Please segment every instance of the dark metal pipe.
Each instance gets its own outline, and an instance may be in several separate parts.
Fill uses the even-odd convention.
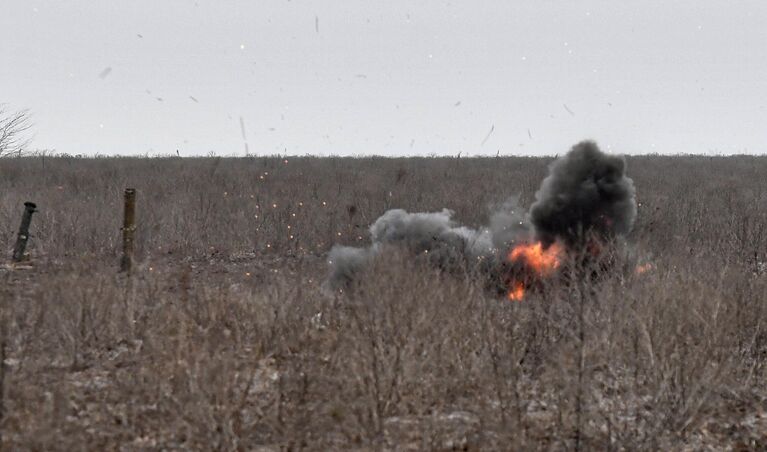
[[[25,209],[22,218],[22,219],[12,257],[14,262],[21,262],[25,257],[25,251],[29,236],[29,229],[31,222],[32,215],[36,210],[36,204],[31,202],[24,202]]]

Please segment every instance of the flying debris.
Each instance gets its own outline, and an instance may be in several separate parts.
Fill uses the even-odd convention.
[[[315,30],[318,35],[319,33],[319,19],[317,15],[315,15]]]
[[[528,127],[527,132],[530,139],[532,139],[533,138],[531,132],[529,128]]]
[[[575,116],[574,112],[565,104],[563,104],[564,109],[570,114],[570,115]]]
[[[189,96],[189,99],[196,103],[199,103],[198,99],[197,99],[193,96]]]
[[[246,134],[244,119],[241,115],[239,119],[241,130],[242,137],[244,142],[245,153],[249,155],[249,148],[247,139]]]
[[[101,71],[99,75],[99,78],[103,80],[104,79],[109,76],[112,71],[112,69],[111,67],[107,67]]]
[[[462,102],[461,101],[457,101],[454,105],[454,107],[456,107],[460,106]]]
[[[494,130],[494,125],[492,125],[490,130],[482,141],[480,146],[484,146],[484,145],[487,141],[493,132]]]
[[[138,39],[139,38],[143,38],[143,35],[141,34],[137,34]]]

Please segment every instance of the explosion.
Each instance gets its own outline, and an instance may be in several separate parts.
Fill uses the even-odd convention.
[[[549,167],[549,174],[543,181],[528,212],[518,206],[515,199],[510,199],[491,215],[488,226],[475,229],[459,225],[452,218],[453,213],[450,209],[429,213],[410,213],[400,209],[388,210],[370,226],[372,244],[366,248],[334,246],[327,257],[330,265],[329,288],[339,289],[351,284],[359,271],[375,256],[392,245],[405,250],[416,259],[422,259],[449,273],[479,263],[481,272],[487,279],[488,285],[514,302],[522,300],[528,292],[537,288],[560,271],[568,256],[583,256],[587,259],[599,260],[607,246],[629,233],[633,226],[637,211],[633,181],[625,175],[625,162],[622,157],[603,153],[593,141],[584,141],[577,144],[564,156],[555,160]]]

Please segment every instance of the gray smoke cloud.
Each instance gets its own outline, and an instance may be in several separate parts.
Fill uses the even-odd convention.
[[[440,268],[448,270],[463,268],[481,258],[492,257],[501,249],[506,249],[515,238],[529,235],[529,226],[525,219],[525,212],[517,206],[515,200],[508,200],[491,217],[490,225],[479,229],[475,229],[457,224],[453,219],[454,212],[448,209],[438,212],[420,213],[410,213],[400,209],[389,210],[376,220],[370,228],[371,246],[367,248],[360,248],[335,245],[327,256],[330,267],[329,281],[332,288],[342,287],[354,280],[356,274],[371,258],[385,250],[387,246],[397,246],[403,248]]]
[[[577,144],[562,158],[555,161],[549,168],[549,174],[544,180],[530,209],[530,220],[533,225],[537,238],[547,246],[559,238],[571,247],[577,244],[590,234],[595,234],[604,240],[629,233],[633,226],[637,211],[633,181],[625,175],[626,166],[623,157],[604,154],[593,141],[584,141]]]
[[[592,140],[575,144],[568,154],[554,162],[537,193],[529,214],[519,206],[516,198],[511,198],[496,208],[487,226],[477,229],[459,225],[452,218],[454,211],[445,208],[440,212],[410,213],[400,209],[388,210],[370,226],[371,245],[367,249],[335,245],[327,256],[330,267],[329,283],[332,289],[343,287],[353,281],[357,273],[374,257],[390,246],[397,246],[445,270],[461,268],[478,261],[485,265],[488,274],[496,274],[503,269],[486,267],[503,267],[507,251],[516,243],[539,240],[548,245],[559,239],[570,247],[577,244],[579,239],[592,232],[605,239],[628,233],[633,225],[636,214],[635,192],[632,180],[625,176],[625,163],[622,158],[603,154]]]

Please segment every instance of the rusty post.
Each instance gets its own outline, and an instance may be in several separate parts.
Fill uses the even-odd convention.
[[[135,210],[136,190],[131,188],[126,188],[124,194],[124,218],[122,230],[123,242],[123,251],[120,268],[120,272],[130,272],[132,265],[134,246],[134,234],[136,229],[135,222]]]
[[[24,202],[25,210],[22,219],[13,253],[13,261],[18,263],[25,259],[25,251],[29,236],[29,229],[31,222],[32,215],[36,210],[36,204],[31,202]]]

